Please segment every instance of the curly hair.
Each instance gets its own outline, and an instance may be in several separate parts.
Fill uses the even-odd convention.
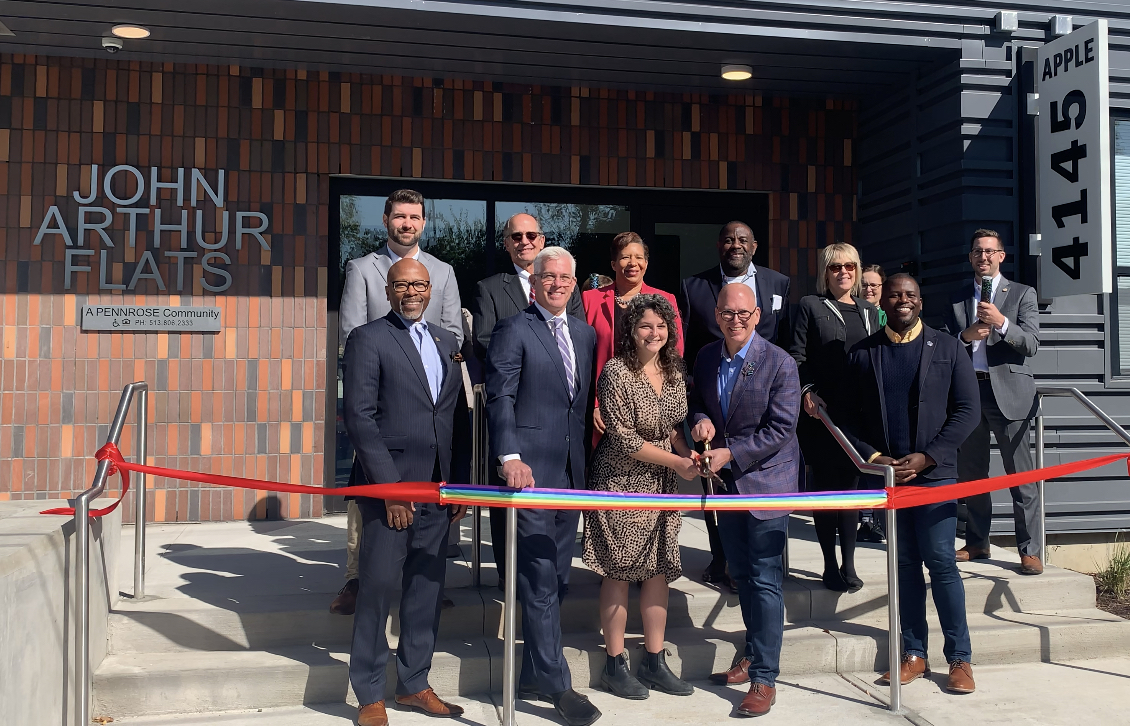
[[[617,335],[616,354],[633,373],[639,373],[643,367],[638,357],[634,332],[646,312],[650,310],[660,317],[667,326],[668,340],[659,352],[657,363],[667,383],[676,383],[685,371],[685,364],[677,349],[679,332],[676,322],[676,313],[669,301],[661,295],[640,293],[633,297],[626,307],[623,318],[623,324]]]

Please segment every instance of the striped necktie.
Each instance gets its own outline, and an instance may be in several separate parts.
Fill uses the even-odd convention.
[[[571,347],[567,338],[568,334],[565,328],[565,321],[559,318],[553,318],[551,322],[559,351],[562,357],[565,369],[570,398],[575,395],[575,364]]]

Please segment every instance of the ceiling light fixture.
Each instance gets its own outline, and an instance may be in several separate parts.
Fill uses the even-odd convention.
[[[752,77],[752,67],[748,65],[723,65],[721,71],[721,77],[726,80],[733,81],[740,81],[747,80]]]
[[[111,32],[114,36],[125,39],[143,39],[149,37],[151,33],[147,28],[138,25],[128,24],[122,24],[112,27]]]

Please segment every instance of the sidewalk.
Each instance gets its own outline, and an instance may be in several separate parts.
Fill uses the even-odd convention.
[[[937,673],[933,681],[919,680],[902,690],[909,713],[898,717],[849,682],[857,677],[866,684],[874,680],[872,672],[855,676],[819,675],[778,681],[778,700],[770,714],[756,723],[824,724],[842,726],[913,723],[919,726],[1013,726],[1026,723],[1053,726],[1130,724],[1130,656],[1122,658],[975,668],[978,692],[967,696],[951,696],[941,689],[945,677]],[[604,714],[598,724],[697,725],[727,718],[745,694],[745,689],[720,687],[698,682],[695,695],[683,698],[654,693],[647,701],[630,702],[601,691],[584,690]],[[301,708],[271,709],[255,712],[117,720],[126,726],[345,726],[352,723],[357,710],[342,704]],[[466,708],[465,717],[453,722],[494,726],[500,723],[499,698],[450,699]],[[549,704],[518,701],[516,720],[520,726],[560,726]],[[390,710],[390,726],[435,726],[437,721],[421,714]],[[1041,697],[1032,684],[1055,684],[1054,693]],[[886,687],[871,686],[880,694]]]

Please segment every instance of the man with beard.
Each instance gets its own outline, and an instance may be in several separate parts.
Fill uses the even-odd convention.
[[[340,345],[345,345],[352,331],[359,326],[386,316],[392,310],[386,293],[389,269],[401,259],[416,259],[427,269],[431,283],[429,294],[434,291],[437,304],[428,305],[423,316],[430,325],[448,330],[456,337],[456,350],[462,347],[463,333],[460,297],[454,270],[450,265],[421,250],[418,245],[426,223],[423,195],[409,188],[393,191],[387,198],[384,206],[383,223],[387,231],[387,243],[376,251],[347,263],[339,311]],[[348,503],[346,583],[330,606],[331,613],[350,615],[354,613],[358,586],[358,549],[360,530],[360,514],[355,502]],[[349,481],[350,485],[365,483],[355,462]]]
[[[472,307],[474,350],[478,359],[484,362],[496,322],[526,310],[535,300],[531,276],[534,260],[545,246],[545,237],[536,218],[529,214],[519,213],[510,217],[503,229],[503,245],[511,260],[513,271],[504,271],[481,280],[478,284],[476,297]],[[491,539],[500,590],[504,588],[505,558],[505,508],[491,507],[490,512]],[[569,300],[566,313],[584,320],[585,314],[580,294],[575,289]],[[502,481],[494,477],[493,483],[500,486]]]
[[[904,272],[887,278],[880,301],[888,320],[885,328],[858,343],[852,350],[844,387],[854,399],[844,408],[850,413],[843,420],[844,431],[865,460],[894,467],[896,486],[938,487],[955,483],[958,475],[958,449],[980,421],[980,399],[972,362],[956,339],[924,325],[920,319],[922,300],[918,283]],[[972,693],[975,689],[971,665],[971,644],[965,608],[965,590],[955,559],[957,505],[955,500],[900,509],[896,516],[903,655],[897,671],[903,685],[930,673],[927,658],[926,586],[922,566],[930,571],[930,586],[944,638],[943,651],[948,664],[947,690],[953,693]],[[889,682],[890,670],[882,679]]]
[[[755,266],[752,261],[758,244],[750,227],[742,221],[733,221],[720,228],[717,249],[720,264],[683,280],[677,295],[678,308],[683,325],[684,356],[689,371],[693,371],[698,351],[704,346],[724,337],[715,315],[718,298],[723,286],[732,283],[743,283],[753,292],[754,304],[760,311],[760,321],[756,325],[756,333],[765,341],[776,344],[781,329],[789,336],[787,319],[790,281],[786,276],[768,268]],[[738,592],[726,572],[726,561],[715,518],[708,515],[706,521],[712,561],[702,575],[703,581],[723,584]],[[740,668],[734,668],[730,677],[718,673],[715,682],[748,683]],[[708,485],[703,480],[704,492]]]
[[[392,311],[382,318],[358,327],[348,339],[344,362],[345,423],[367,483],[462,480],[469,467],[469,423],[456,339],[450,332],[425,321],[431,288],[427,269],[417,260],[402,259],[388,269],[387,299]],[[400,589],[400,631],[396,654],[396,703],[402,708],[421,711],[432,716],[459,717],[464,709],[439,699],[429,685],[428,677],[438,630],[450,522],[462,516],[466,507],[363,498],[357,500],[363,531],[358,570],[360,577],[349,670],[350,681],[360,706],[359,726],[387,726],[385,679],[389,653],[386,631],[394,593]]]

